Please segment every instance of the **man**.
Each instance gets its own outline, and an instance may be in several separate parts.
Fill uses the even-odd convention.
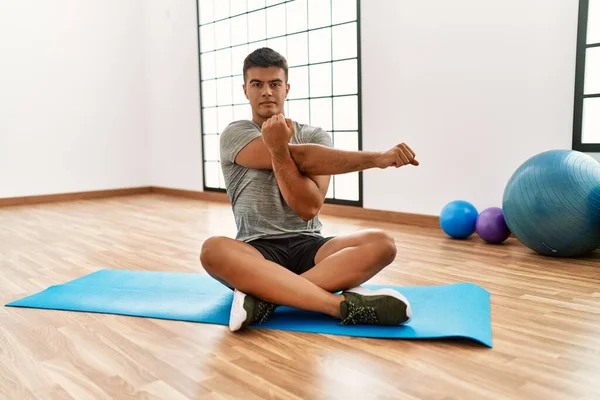
[[[394,261],[396,254],[394,239],[381,230],[367,230],[337,237],[322,237],[318,214],[326,196],[331,175],[376,168],[399,167],[405,165],[418,165],[414,152],[403,143],[384,153],[343,151],[332,148],[330,135],[321,129],[286,119],[283,114],[284,103],[289,91],[287,62],[283,56],[268,48],[260,48],[245,58],[243,69],[244,81],[243,89],[252,109],[252,121],[232,122],[221,135],[221,158],[222,168],[237,227],[237,238],[211,237],[203,245],[200,258],[204,268],[213,277],[235,291],[229,325],[231,330],[236,331],[250,324],[265,322],[278,305],[283,305],[327,314],[345,324],[399,325],[410,321],[411,309],[407,299],[396,291],[389,289],[371,291],[359,286]]]

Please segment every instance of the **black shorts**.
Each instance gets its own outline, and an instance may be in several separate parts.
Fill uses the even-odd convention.
[[[315,266],[314,260],[317,253],[320,248],[334,237],[327,237],[304,235],[298,235],[293,237],[269,239],[256,239],[247,243],[258,250],[263,256],[267,260],[274,262],[299,275],[309,270]]]

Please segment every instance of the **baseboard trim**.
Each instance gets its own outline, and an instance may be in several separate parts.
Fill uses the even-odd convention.
[[[439,217],[430,215],[414,214],[401,212],[370,209],[348,206],[329,204],[325,204],[321,210],[321,214],[331,216],[364,220],[382,222],[389,222],[398,224],[432,228],[439,227]]]
[[[65,193],[46,195],[40,195],[6,198],[0,198],[0,207],[27,205],[45,203],[72,201],[95,199],[133,195],[152,193],[152,187],[138,187],[136,188],[114,189],[93,191]]]
[[[151,190],[154,193],[195,199],[205,201],[222,202],[229,203],[229,200],[226,194],[221,192],[201,191],[194,191],[190,190],[176,189],[161,187],[152,187]]]
[[[159,187],[139,187],[137,188],[120,189],[45,195],[19,197],[0,199],[0,207],[37,204],[44,203],[83,200],[153,193],[213,202],[229,203],[229,199],[225,192],[197,191]],[[436,216],[406,213],[362,208],[358,207],[329,204],[325,204],[321,211],[321,215],[381,222],[387,222],[424,227],[439,227],[439,218]]]

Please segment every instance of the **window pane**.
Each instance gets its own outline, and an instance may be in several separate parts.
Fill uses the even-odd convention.
[[[600,43],[600,0],[589,0],[588,16],[588,20],[587,43],[589,44],[596,43]]]
[[[201,52],[205,52],[210,51],[215,49],[215,39],[214,24],[211,24],[200,27],[200,46]]]
[[[584,98],[582,133],[582,143],[600,143],[600,98]]]
[[[331,25],[331,7],[330,0],[308,0],[308,23],[309,29],[312,29]]]
[[[245,104],[247,105],[238,105],[233,107],[234,118],[233,119],[234,121],[241,120],[247,120],[251,119],[251,108],[249,104]]]
[[[289,103],[290,102],[286,101],[284,103],[284,111],[283,109],[284,115],[289,116],[290,114],[289,107]]]
[[[250,53],[257,49],[261,48],[266,47],[266,41],[263,40],[258,42],[252,43],[248,45],[248,52]]]
[[[327,61],[331,60],[331,28],[327,28],[309,32],[309,57],[310,63],[314,63]],[[356,38],[352,39],[356,42]]]
[[[219,141],[219,135],[204,135],[204,156],[206,161],[219,161],[219,154],[220,150]]]
[[[201,76],[202,80],[210,79],[215,78],[215,66],[216,62],[215,57],[215,53],[210,51],[209,53],[205,53],[201,55]]]
[[[332,41],[333,39],[333,59],[341,59],[357,57],[357,40],[356,23],[352,23],[334,27]]]
[[[354,172],[335,176],[335,195],[336,199],[359,201],[359,177],[358,172]]]
[[[210,22],[214,21],[213,0],[199,0],[199,10],[198,8],[199,15],[199,22],[201,25]]]
[[[218,167],[219,177],[219,188],[224,189],[226,189],[226,186],[223,174],[222,168],[220,166],[220,162],[219,164],[219,169]]]
[[[219,77],[229,76],[232,75],[231,66],[232,65],[231,58],[231,52],[230,47],[222,50],[215,52],[216,60],[216,76]]]
[[[323,99],[310,99],[310,109],[311,115],[310,124],[316,127],[320,127],[329,132],[332,128],[332,109],[331,98],[327,98]]]
[[[219,187],[219,177],[220,163],[216,162],[205,162],[204,165],[205,171],[206,187],[217,188]]]
[[[265,0],[247,0],[248,7],[248,11],[254,10],[265,7]],[[221,0],[216,0],[219,1],[223,1]]]
[[[219,133],[222,133],[227,126],[232,122],[233,122],[233,107],[219,107],[217,113],[218,111],[218,125]]]
[[[358,132],[334,132],[333,136],[334,146],[337,149],[349,151],[358,151],[359,148],[358,143]]]
[[[287,36],[288,60],[288,65],[291,66],[304,65],[308,64],[308,37],[307,33],[302,33],[298,34]]]
[[[289,110],[288,117],[294,121],[296,121],[302,124],[308,124],[310,121],[309,100],[290,100],[288,102]]]
[[[248,101],[243,90],[243,79],[241,76],[233,78],[232,79],[233,101],[231,102],[234,104],[240,104],[247,103]]]
[[[331,95],[331,88],[332,84],[331,77],[331,63],[315,65],[310,66],[310,96],[313,97],[327,96]]]
[[[332,7],[333,11],[332,16],[332,23],[335,24],[351,21],[357,20],[357,13],[356,15],[357,7],[356,0],[332,0]]]
[[[285,2],[287,0],[267,0],[266,3],[267,7],[268,6],[281,3]]]
[[[206,107],[215,106],[217,102],[217,95],[216,80],[206,81],[202,82],[202,106]]]
[[[333,199],[334,195],[335,176],[333,176],[331,180],[330,178],[330,181],[327,194],[326,193],[326,198],[331,199]]]
[[[217,101],[218,105],[230,105],[233,103],[232,96],[232,78],[223,78],[217,80]]]
[[[232,55],[231,59],[232,63],[232,74],[234,75],[243,74],[243,63],[248,54],[248,45],[243,45],[232,48]],[[242,81],[243,83],[243,78]]]
[[[231,0],[230,3],[231,4],[230,9],[230,15],[237,15],[243,13],[247,11],[247,0]]]
[[[214,1],[214,14],[215,20],[219,20],[230,16],[230,12],[229,1],[223,0],[216,0],[218,1]]]
[[[203,121],[202,121],[205,134],[215,134],[219,133],[217,119],[217,108],[212,107],[203,109]]]
[[[308,71],[308,67],[297,67],[293,68],[289,68],[288,72],[289,76],[290,91],[289,92],[288,98],[292,99],[303,98],[307,98],[309,95],[309,86]]]
[[[253,41],[262,40],[266,39],[266,17],[265,10],[261,10],[248,14],[248,17],[249,41]]]
[[[286,37],[279,37],[281,38],[273,39],[268,39],[267,42],[267,46],[271,48],[287,58],[287,43]]]
[[[600,94],[600,47],[587,48],[586,55],[585,80],[585,88],[584,90],[585,94]]]
[[[307,0],[296,0],[286,4],[286,12],[287,16],[286,21],[287,29],[287,33],[293,33],[307,30]]]
[[[231,32],[230,21],[232,21],[228,19],[223,21],[215,23],[215,46],[217,49],[231,46]]]
[[[235,46],[236,45],[247,43],[248,39],[248,34],[247,15],[245,14],[238,17],[231,19],[231,45]]]
[[[275,6],[267,9],[267,37],[271,38],[272,37],[284,35],[286,34],[286,11],[285,4]]]
[[[357,96],[349,96],[345,97],[337,97],[333,99],[334,103],[334,123],[333,128],[336,130],[358,130],[358,105]]]
[[[333,95],[354,94],[358,94],[358,85],[357,60],[347,60],[333,63]]]

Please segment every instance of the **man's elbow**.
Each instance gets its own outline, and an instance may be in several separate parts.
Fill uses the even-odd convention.
[[[304,207],[302,209],[299,215],[304,221],[309,221],[316,217],[319,213],[323,203],[320,200],[319,202],[315,202],[312,204],[308,204]]]
[[[299,214],[299,215],[301,219],[307,222],[311,220],[317,216],[318,215],[318,211],[316,211],[316,212],[312,210],[310,211],[307,210]]]

